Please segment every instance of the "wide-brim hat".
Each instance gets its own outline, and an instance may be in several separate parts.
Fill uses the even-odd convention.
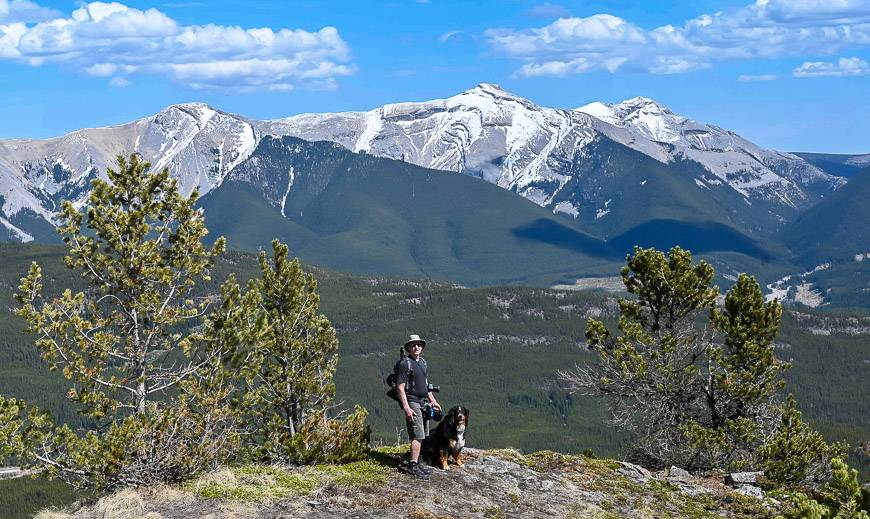
[[[414,334],[409,335],[409,339],[405,342],[404,347],[406,349],[411,345],[418,343],[422,345],[425,349],[426,343],[427,342],[419,337],[421,336]]]

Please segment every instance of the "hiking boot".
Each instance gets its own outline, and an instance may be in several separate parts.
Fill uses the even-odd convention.
[[[429,480],[431,472],[426,472],[422,466],[418,463],[411,463],[408,468],[408,474],[422,480]]]

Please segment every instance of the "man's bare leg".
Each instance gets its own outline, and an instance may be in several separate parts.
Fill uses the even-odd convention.
[[[412,439],[411,443],[410,462],[414,463],[418,462],[419,456],[420,455],[422,442],[420,440]]]

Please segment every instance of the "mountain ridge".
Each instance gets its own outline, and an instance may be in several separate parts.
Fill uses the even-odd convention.
[[[391,103],[370,111],[297,115],[279,119],[260,121],[218,110],[200,102],[173,104],[156,114],[119,125],[82,129],[48,140],[0,139],[0,218],[0,226],[23,241],[34,236],[15,222],[22,209],[49,223],[63,199],[82,205],[92,179],[111,167],[116,154],[137,151],[156,168],[169,167],[186,194],[196,189],[203,195],[221,184],[229,173],[246,159],[264,136],[292,135],[303,139],[336,141],[349,149],[479,177],[513,191],[553,211],[577,217],[581,213],[597,215],[608,208],[588,206],[581,193],[563,192],[571,181],[570,164],[577,160],[606,160],[600,157],[585,155],[590,144],[603,135],[667,165],[684,159],[698,162],[711,173],[693,178],[699,189],[733,189],[748,202],[771,201],[773,213],[790,220],[796,209],[814,203],[819,194],[838,188],[844,181],[819,169],[795,155],[767,151],[717,127],[702,125],[675,113],[649,98],[637,97],[619,104],[634,103],[639,110],[654,106],[660,123],[674,132],[688,132],[696,142],[700,139],[698,132],[716,130],[717,139],[726,139],[731,147],[685,146],[683,141],[662,142],[649,138],[661,135],[641,131],[640,126],[610,117],[609,122],[579,110],[545,108],[490,83],[482,83],[453,97],[421,102]],[[722,161],[738,164],[742,171],[723,171]]]

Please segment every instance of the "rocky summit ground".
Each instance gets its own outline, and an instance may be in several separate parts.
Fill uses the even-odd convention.
[[[546,452],[525,455],[513,450],[484,451],[470,450],[465,465],[445,471],[435,469],[430,481],[420,481],[399,471],[400,448],[377,449],[371,460],[340,466],[284,467],[249,465],[222,469],[179,487],[119,491],[94,503],[63,511],[42,511],[36,519],[63,519],[298,518],[352,518],[439,519],[477,517],[482,518],[580,518],[775,517],[779,503],[748,487],[738,491],[724,484],[720,478],[697,478],[676,469],[654,473],[626,463]],[[756,492],[760,498],[745,494]]]

